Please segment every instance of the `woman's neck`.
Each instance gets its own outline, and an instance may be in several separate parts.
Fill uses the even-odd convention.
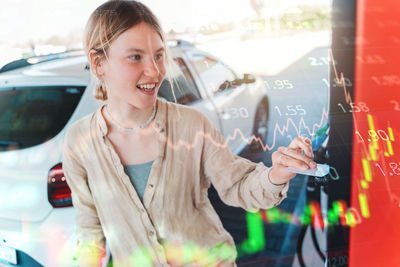
[[[126,128],[132,128],[136,129],[140,126],[144,125],[146,122],[149,124],[148,120],[152,117],[154,105],[152,105],[146,108],[140,109],[131,105],[125,103],[117,104],[110,102],[107,103],[105,108],[107,109],[105,113],[108,117],[107,119],[112,122],[113,120],[117,124],[121,127]],[[118,128],[116,124],[112,126]],[[149,126],[147,125],[146,129]]]

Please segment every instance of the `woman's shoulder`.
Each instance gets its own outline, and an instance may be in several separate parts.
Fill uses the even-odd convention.
[[[85,134],[86,136],[89,131],[91,127],[90,126],[91,123],[95,117],[95,116],[98,111],[99,110],[97,110],[90,113],[89,114],[82,116],[84,117],[79,118],[74,121],[67,124],[66,129],[65,138],[73,138],[75,139]]]

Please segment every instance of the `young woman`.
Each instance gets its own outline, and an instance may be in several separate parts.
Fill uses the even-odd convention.
[[[65,137],[63,160],[64,173],[71,190],[73,204],[76,209],[77,256],[81,266],[99,266],[105,255],[106,239],[115,266],[235,266],[236,251],[233,239],[223,227],[207,196],[207,190],[212,182],[222,200],[227,204],[251,211],[270,208],[280,203],[286,196],[290,180],[296,175],[284,169],[289,166],[304,169],[315,168],[310,140],[299,136],[286,148],[282,147],[272,154],[272,168],[267,167],[232,154],[221,134],[203,114],[189,107],[156,99],[160,84],[168,73],[168,64],[171,60],[159,22],[149,9],[141,3],[133,1],[109,1],[98,7],[91,15],[86,27],[84,44],[93,77],[97,82],[93,97],[105,102],[98,110],[74,123],[69,127]]]

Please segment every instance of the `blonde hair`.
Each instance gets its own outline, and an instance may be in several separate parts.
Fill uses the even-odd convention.
[[[107,52],[112,41],[125,31],[134,26],[143,22],[151,26],[159,35],[165,47],[165,60],[167,71],[167,76],[170,82],[173,95],[176,103],[175,93],[173,89],[172,78],[169,69],[174,63],[172,59],[171,54],[167,46],[164,33],[158,20],[148,7],[141,3],[133,0],[110,0],[97,7],[90,16],[86,25],[84,33],[84,50],[87,56],[92,49],[100,56],[101,60],[105,58],[108,60]],[[93,96],[97,99],[103,101],[107,100],[107,92],[104,84],[98,76],[95,70],[91,69],[91,79],[94,86]]]

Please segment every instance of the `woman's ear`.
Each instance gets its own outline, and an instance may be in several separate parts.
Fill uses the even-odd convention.
[[[90,67],[93,71],[94,74],[100,78],[104,73],[103,65],[101,56],[93,49],[91,49],[88,54],[89,62],[90,63]]]

